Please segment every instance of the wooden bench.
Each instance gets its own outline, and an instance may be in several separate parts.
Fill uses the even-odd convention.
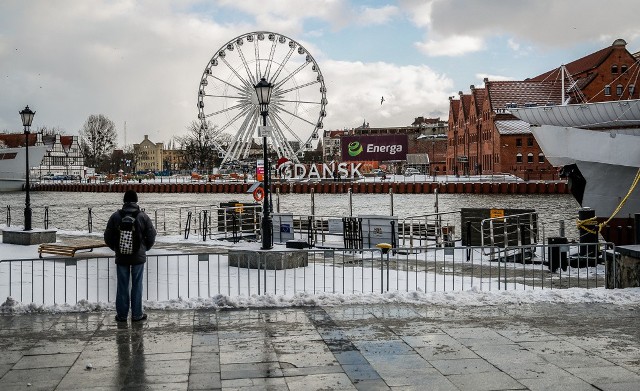
[[[91,252],[94,248],[107,247],[104,241],[97,241],[86,240],[84,241],[80,241],[68,244],[56,243],[48,243],[40,244],[38,249],[39,257],[42,258],[44,254],[59,255],[61,256],[74,257],[77,251],[82,251]]]

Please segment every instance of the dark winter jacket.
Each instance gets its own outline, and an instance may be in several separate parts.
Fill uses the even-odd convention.
[[[156,231],[151,220],[139,207],[136,203],[129,202],[124,204],[121,210],[127,213],[133,213],[139,211],[136,218],[141,228],[141,239],[140,247],[137,253],[128,255],[119,254],[116,250],[119,242],[119,232],[118,228],[121,222],[122,216],[119,210],[112,214],[107,224],[104,234],[105,243],[108,247],[116,252],[116,264],[129,265],[140,264],[146,262],[146,251],[152,248],[155,242],[156,235]]]

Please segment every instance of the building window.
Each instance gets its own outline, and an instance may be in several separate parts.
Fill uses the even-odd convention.
[[[613,74],[617,74],[618,72],[618,66],[614,64],[615,65],[612,65],[611,69],[611,73]]]
[[[534,144],[533,139],[534,138],[529,137],[527,140],[527,146],[529,147],[533,147]]]
[[[617,96],[622,96],[623,92],[623,86],[620,84],[619,83],[616,87],[616,92]]]
[[[518,138],[516,138],[516,147],[521,147],[522,145],[522,139]]]
[[[532,153],[529,153],[527,156],[527,161],[528,163],[532,163],[534,162],[534,158]]]
[[[544,163],[545,161],[545,157],[543,153],[539,153],[538,156],[538,162],[540,163]]]
[[[621,68],[621,73],[625,73],[627,70],[627,65],[622,65]]]
[[[605,96],[610,96],[611,94],[611,87],[610,85],[606,85],[604,89],[604,92]]]
[[[516,156],[516,163],[522,163],[523,159],[522,158],[522,154],[520,153],[519,152]]]
[[[633,96],[635,92],[635,85],[633,84],[632,83],[629,87],[629,96]]]

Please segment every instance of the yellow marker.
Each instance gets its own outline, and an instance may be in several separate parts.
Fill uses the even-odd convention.
[[[383,250],[388,250],[392,248],[392,245],[388,243],[380,243],[375,246]]]

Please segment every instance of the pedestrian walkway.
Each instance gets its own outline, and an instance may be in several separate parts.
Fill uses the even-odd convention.
[[[544,303],[538,304],[475,307],[430,305],[383,304],[239,310],[175,310],[149,311],[149,320],[137,323],[116,323],[113,312],[69,314],[0,315],[0,390],[114,390],[119,389],[216,390],[429,390],[639,390],[640,383],[640,306],[619,306],[600,304],[575,305]]]

